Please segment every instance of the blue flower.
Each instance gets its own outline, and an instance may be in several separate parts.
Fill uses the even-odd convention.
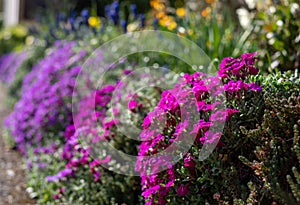
[[[119,13],[120,9],[120,6],[118,2],[113,2],[111,5],[112,10],[116,13]]]
[[[68,22],[69,22],[71,26],[71,30],[75,30],[75,26],[74,21],[75,23],[75,18],[74,17],[70,17],[68,20]]]
[[[133,15],[134,19],[136,19],[138,14],[137,8],[136,4],[131,4],[130,7],[130,9]]]
[[[127,33],[127,24],[126,20],[121,20],[121,22],[120,23],[124,33]]]
[[[87,24],[88,24],[88,20],[90,16],[90,14],[88,10],[86,9],[85,9],[81,11],[81,16],[84,20],[84,23]]]
[[[73,174],[73,173],[72,169],[69,169],[67,168],[61,171],[57,174],[53,176],[47,176],[46,179],[47,182],[55,182],[61,179],[62,178],[66,177]]]
[[[154,28],[157,29],[158,29],[159,23],[159,22],[158,18],[154,18],[153,23]]]
[[[141,14],[140,17],[140,25],[143,29],[145,26],[145,20],[146,22],[145,14]]]
[[[110,5],[107,5],[105,8],[105,12],[107,16],[107,18],[108,18],[112,21],[114,25],[117,25],[119,23],[120,11],[120,7],[118,2],[115,2]]]

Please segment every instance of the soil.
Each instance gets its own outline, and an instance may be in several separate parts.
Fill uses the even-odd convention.
[[[22,157],[18,151],[14,150],[5,143],[3,136],[3,121],[6,116],[10,113],[10,109],[5,106],[5,97],[6,95],[4,86],[0,85],[0,205],[10,205],[8,204],[16,205],[33,205],[37,203],[34,200],[30,198],[26,191],[26,185],[25,168]]]

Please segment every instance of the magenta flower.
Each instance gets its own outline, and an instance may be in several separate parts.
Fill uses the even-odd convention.
[[[262,87],[254,83],[252,83],[249,85],[249,89],[252,91],[258,92],[262,90]]]
[[[220,65],[220,70],[218,71],[218,75],[223,79],[229,79],[235,77],[239,79],[244,79],[249,75],[254,75],[258,74],[258,70],[254,65],[256,58],[257,53],[256,52],[254,53],[249,53],[243,54],[242,53],[241,58],[234,58],[230,57],[226,58],[223,59]]]
[[[99,181],[101,174],[99,171],[97,171],[93,174],[94,178],[94,181],[97,182]]]
[[[132,101],[129,101],[128,106],[129,110],[133,111],[134,110],[138,107],[138,103],[134,100],[130,100]]]
[[[57,194],[55,194],[54,196],[53,194],[53,199],[56,200],[57,200],[61,197]]]
[[[220,132],[216,132],[216,133],[209,131],[207,132],[206,132],[204,136],[200,138],[200,142],[203,144],[209,143],[210,144],[214,143],[218,143],[222,135],[222,133]]]
[[[186,196],[187,194],[188,196],[189,190],[188,185],[184,185],[182,184],[178,187],[177,192],[177,194],[182,197]]]

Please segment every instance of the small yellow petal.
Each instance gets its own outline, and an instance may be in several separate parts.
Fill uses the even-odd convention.
[[[176,14],[177,16],[182,18],[183,17],[186,15],[186,10],[183,8],[177,8],[176,10]]]
[[[170,22],[167,28],[170,30],[174,30],[177,26],[177,23],[175,21],[171,21],[173,22]]]
[[[99,28],[101,24],[101,21],[99,17],[90,17],[88,20],[88,22],[90,26],[95,28]]]
[[[156,18],[160,19],[164,17],[165,16],[166,16],[165,12],[159,12],[156,14]]]

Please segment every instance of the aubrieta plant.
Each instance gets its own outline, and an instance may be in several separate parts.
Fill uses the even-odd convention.
[[[23,154],[26,154],[26,147],[31,146],[43,146],[43,139],[64,140],[61,131],[63,131],[65,126],[71,122],[71,99],[76,76],[80,70],[79,64],[86,54],[84,50],[78,53],[74,52],[73,49],[77,43],[73,42],[57,42],[54,47],[47,56],[35,65],[30,73],[28,73],[24,79],[22,89],[22,96],[15,106],[14,112],[7,117],[5,123],[6,127],[10,130],[11,134],[15,140],[18,148]]]
[[[27,57],[27,52],[25,51],[17,53],[11,53],[1,56],[0,61],[0,80],[7,86],[8,86],[14,81],[15,75],[17,71],[20,67],[23,62]]]
[[[112,157],[110,155],[98,157],[94,149],[100,149],[97,145],[108,142],[112,144],[115,148],[131,155],[137,155],[138,142],[127,138],[122,131],[118,130],[119,123],[124,123],[129,126],[139,126],[146,114],[150,109],[151,103],[143,101],[143,93],[136,93],[132,90],[124,96],[122,96],[123,90],[126,86],[126,82],[117,80],[116,84],[105,84],[101,88],[92,90],[90,94],[82,98],[79,110],[72,123],[67,126],[65,132],[65,144],[61,153],[61,160],[66,163],[64,168],[54,175],[50,175],[45,178],[46,182],[55,184],[57,188],[57,192],[52,198],[57,202],[62,202],[73,203],[77,202],[84,203],[107,204],[123,203],[130,204],[138,204],[141,189],[139,177],[129,176],[124,176],[104,168],[100,165],[104,164],[113,163]],[[122,76],[134,76],[134,72],[129,69],[124,69]],[[120,120],[121,113],[126,116],[128,121]],[[145,80],[150,77],[149,74],[143,74]],[[121,106],[120,99],[125,100]],[[112,71],[117,73],[115,67]],[[92,190],[86,188],[93,187]]]
[[[254,65],[256,58],[256,53],[244,54],[239,58],[224,58],[221,64],[218,77],[207,78],[205,74],[198,72],[191,75],[185,74],[181,83],[176,85],[173,89],[164,91],[161,99],[154,111],[149,113],[144,120],[143,126],[143,130],[140,136],[144,141],[140,144],[139,156],[150,156],[167,149],[173,143],[177,143],[181,141],[187,140],[194,134],[195,143],[177,164],[173,164],[167,159],[158,159],[157,163],[168,168],[165,172],[156,173],[156,166],[150,170],[145,161],[138,162],[137,167],[141,174],[142,180],[142,193],[147,205],[154,204],[181,204],[215,202],[217,197],[213,197],[213,192],[223,191],[230,197],[230,191],[216,189],[221,187],[217,179],[220,177],[222,169],[215,168],[210,163],[213,158],[217,157],[216,153],[223,147],[229,146],[226,143],[226,138],[223,133],[210,128],[223,121],[230,121],[231,116],[240,112],[232,106],[225,109],[218,109],[218,105],[222,104],[222,92],[225,92],[227,98],[232,102],[236,99],[244,98],[247,92],[257,92],[261,90],[260,86],[252,82],[248,83],[247,78],[258,73],[258,69]],[[216,143],[217,150],[212,155],[208,161],[200,162],[198,158],[200,150],[204,144],[212,144]],[[198,112],[199,118],[198,122],[192,125],[190,130],[189,123],[193,122],[190,116],[189,110],[185,109],[183,105],[191,104],[194,103]],[[224,85],[216,89],[219,77],[223,81]],[[221,164],[222,159],[215,158],[215,163]],[[215,99],[212,104],[212,95]],[[212,92],[211,97],[208,92]],[[233,194],[231,199],[235,197]]]

